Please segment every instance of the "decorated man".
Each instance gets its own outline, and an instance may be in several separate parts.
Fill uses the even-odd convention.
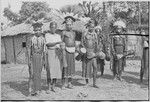
[[[95,26],[95,31],[97,35],[98,43],[98,48],[99,52],[102,52],[103,53],[105,49],[103,48],[105,48],[104,37],[102,34],[102,30],[101,26],[97,26],[96,28]],[[105,60],[102,58],[97,58],[97,66],[98,70],[102,71],[101,72],[101,77],[103,75],[104,71]]]
[[[126,42],[125,37],[124,35],[120,35],[118,34],[123,34],[123,30],[126,26],[124,22],[122,21],[116,21],[114,24],[114,25],[116,28],[115,34],[116,34],[118,35],[112,36],[111,41],[112,44],[111,44],[112,60],[112,68],[114,76],[114,79],[117,79],[121,81],[122,79],[121,77],[124,65],[123,66],[124,62],[123,63],[124,59],[124,55],[126,51],[125,50]]]
[[[76,51],[75,44],[75,38],[76,34],[75,33],[72,29],[73,24],[76,20],[74,17],[70,16],[66,16],[65,19],[66,20],[62,23],[65,24],[66,29],[62,32],[62,40],[65,44],[66,51],[66,55],[67,67],[65,68],[63,68],[63,77],[62,79],[63,83],[63,88],[62,86],[63,90],[65,87],[72,88],[73,88],[73,86],[71,82],[72,82],[72,79],[74,75],[75,71],[75,49]]]
[[[149,61],[149,35],[146,34],[144,30],[141,31],[142,35],[145,35],[141,38],[143,38],[142,41],[143,39],[142,44],[143,49],[142,52],[143,52],[142,55],[141,65],[140,76],[140,80],[142,83],[144,75],[146,79],[147,77],[148,79],[148,75]]]
[[[42,28],[41,28],[43,24],[38,22],[37,22],[33,24],[32,24],[34,31],[34,35],[31,39],[30,52],[30,62],[29,60],[30,64],[29,73],[30,74],[29,85],[29,91],[31,95],[36,95],[40,93],[41,89],[41,73],[43,65],[44,58],[45,44],[45,40],[42,34]],[[32,89],[31,87],[33,87],[33,91]]]
[[[97,85],[96,87],[96,82],[97,66],[96,57],[97,47],[98,43],[96,34],[94,29],[95,25],[95,21],[91,19],[91,21],[90,19],[87,25],[88,30],[86,31],[82,38],[82,45],[84,49],[85,47],[86,51],[86,59],[83,60],[86,60],[86,64],[84,76],[85,77],[86,85],[90,84],[89,83],[89,78],[91,78],[91,73],[92,73],[91,71],[93,70],[93,77],[92,75],[93,79],[93,87],[99,88],[98,87]]]

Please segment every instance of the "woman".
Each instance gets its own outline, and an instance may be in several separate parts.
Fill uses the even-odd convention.
[[[46,92],[49,93],[50,91],[49,92],[50,88],[52,92],[53,90],[55,93],[55,87],[56,81],[57,79],[61,79],[62,75],[60,61],[61,63],[61,57],[60,44],[62,43],[61,38],[61,36],[55,33],[57,27],[57,23],[55,22],[51,22],[50,25],[50,33],[47,33],[45,36],[46,40],[47,52],[47,60],[48,58],[47,62],[48,61],[47,65],[48,63],[47,72],[48,76],[47,77],[51,78],[48,83],[49,90]]]

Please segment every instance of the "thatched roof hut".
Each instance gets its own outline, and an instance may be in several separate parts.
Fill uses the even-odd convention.
[[[1,52],[2,58],[1,56],[1,61],[5,61],[11,63],[26,63],[27,59],[26,54],[26,47],[29,43],[29,40],[32,35],[31,36],[32,32],[32,26],[29,24],[28,24],[23,23],[12,27],[10,27],[4,30],[1,34],[1,50],[2,48]]]

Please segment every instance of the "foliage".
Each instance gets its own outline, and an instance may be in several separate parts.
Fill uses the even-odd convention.
[[[114,2],[107,2],[108,6],[108,9],[109,7],[112,11],[114,15],[112,16],[116,19],[119,17],[126,20],[129,25],[130,22],[130,24],[134,23],[134,24],[139,22],[139,11],[141,14],[141,22],[143,22],[144,20],[145,24],[148,20],[148,2],[138,2],[130,1],[124,2],[126,1],[119,2],[121,1],[117,2],[118,1]]]
[[[46,15],[46,13],[50,12],[51,9],[49,8],[47,3],[45,2],[23,2],[21,9],[19,12],[19,14],[17,14],[13,12],[8,8],[5,8],[4,11],[4,16],[8,18],[8,20],[12,21],[14,24],[17,24],[25,22],[30,23],[31,23],[32,20],[38,20],[44,18]]]
[[[141,13],[141,22],[143,23],[147,23],[148,21],[148,2],[140,2],[140,4],[141,10],[139,7],[139,2],[130,1],[124,2],[126,1],[119,2],[121,1],[111,1],[103,2],[103,5],[99,5],[101,4],[97,2],[95,3],[84,1],[83,2],[78,4],[79,5],[67,5],[61,8],[59,11],[63,13],[70,12],[77,14],[80,16],[85,17],[89,17],[94,19],[97,23],[97,25],[101,25],[105,28],[110,26],[110,24],[116,20],[118,18],[124,19],[125,20],[127,24],[137,24],[139,21],[139,10]],[[12,12],[10,8],[5,8],[4,11],[4,16],[8,18],[8,20],[12,21],[13,24],[18,24],[24,22],[31,23],[33,19],[34,20],[38,20],[43,18],[46,20],[51,20],[51,10],[46,2],[23,2],[21,9],[19,13],[19,14]]]
[[[83,2],[78,4],[82,9],[84,13],[84,14],[85,17],[89,17],[93,19],[98,23],[96,24],[100,23],[100,21],[102,18],[103,17],[102,12],[103,8],[100,6],[98,2],[94,3],[93,4],[90,0],[90,2],[84,1]]]
[[[4,17],[5,17],[9,20],[14,22],[18,22],[18,21],[20,17],[19,15],[11,11],[10,8],[4,8]]]
[[[67,6],[62,6],[64,7],[60,8],[60,11],[63,13],[68,13],[66,12],[72,13],[76,14],[74,15],[79,14],[77,15],[82,16],[83,10],[82,12],[82,8],[78,5],[65,5]]]
[[[47,3],[45,2],[23,2],[23,4],[20,11],[21,18],[22,16],[25,20],[26,19],[30,17],[32,17],[36,19],[41,19],[44,15],[44,13],[46,13],[50,11],[50,8],[49,8]]]

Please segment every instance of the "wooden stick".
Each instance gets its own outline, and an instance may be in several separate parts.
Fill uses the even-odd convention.
[[[7,50],[6,45],[5,38],[3,38],[4,45],[5,53],[5,59],[7,63]]]
[[[150,36],[148,35],[136,34],[110,34],[109,36],[121,35],[125,35],[126,37],[126,35],[133,36]]]
[[[15,42],[14,37],[16,36],[13,36],[13,50],[14,54],[13,52],[14,56],[14,61],[16,65],[16,57],[15,46]]]

